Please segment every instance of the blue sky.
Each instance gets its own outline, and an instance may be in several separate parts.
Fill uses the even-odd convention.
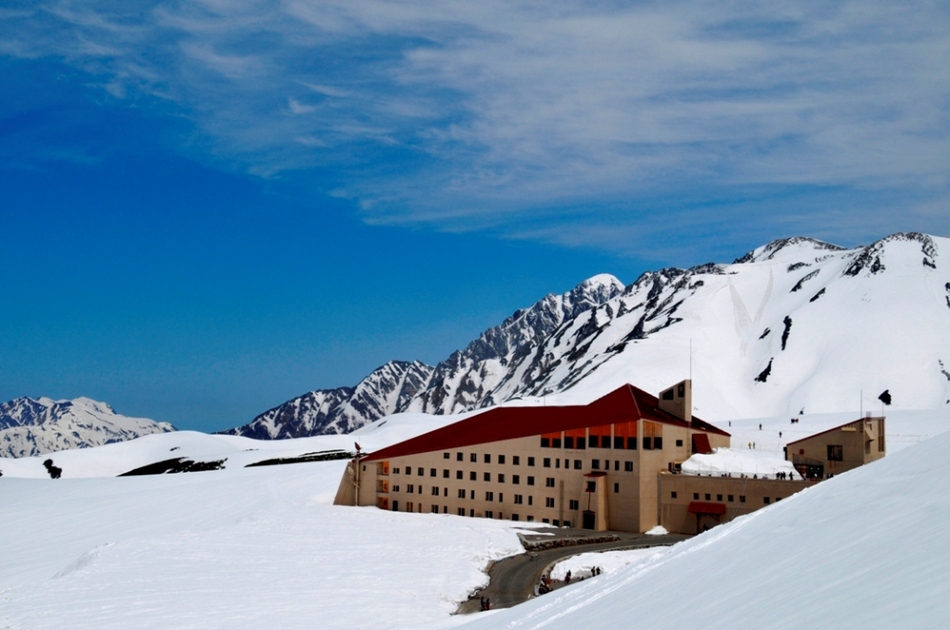
[[[784,3],[778,8],[743,2],[583,3],[290,0],[282,2],[65,2],[9,2],[0,9],[0,286],[6,298],[0,317],[0,397],[83,395],[110,402],[118,411],[205,430],[229,427],[308,389],[349,384],[392,357],[436,362],[515,309],[605,270],[630,283],[644,269],[730,260],[774,238],[803,234],[851,246],[898,230],[950,234],[950,11],[943,3]]]

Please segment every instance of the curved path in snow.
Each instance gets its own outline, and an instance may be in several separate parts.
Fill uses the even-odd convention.
[[[477,591],[466,601],[461,603],[456,612],[460,614],[479,612],[481,597],[490,598],[492,609],[512,607],[535,596],[535,586],[539,583],[542,573],[554,563],[581,553],[668,546],[689,538],[691,536],[674,534],[655,536],[622,532],[596,532],[585,530],[551,528],[543,530],[530,530],[521,536],[526,546],[543,541],[561,540],[565,542],[579,538],[613,537],[615,540],[577,544],[572,541],[566,545],[543,550],[533,551],[503,559],[490,565],[488,571],[490,580],[489,585]],[[534,532],[549,532],[555,535],[539,536]]]

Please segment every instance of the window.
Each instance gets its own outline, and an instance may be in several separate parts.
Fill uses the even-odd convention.
[[[574,460],[574,469],[582,469],[583,464],[582,460]]]
[[[464,517],[465,515],[465,508],[458,508],[457,510],[457,514]]]
[[[550,524],[550,519],[544,518],[543,517],[542,522],[546,524]]]
[[[491,454],[485,454],[483,459],[484,461],[484,463],[489,464],[491,463]]]
[[[503,465],[506,461],[506,456],[502,454],[498,456],[498,463]]]
[[[470,462],[475,463],[477,463],[477,454],[475,453],[471,453],[470,456]]]
[[[678,447],[682,447],[683,445],[683,440],[681,439],[677,439],[676,442],[676,446]]]
[[[599,470],[600,468],[600,460],[598,459],[593,459],[592,461],[591,468],[594,470]]]
[[[614,493],[619,493],[619,483],[614,483]]]
[[[676,499],[677,497],[677,492],[675,491],[671,491],[671,497],[672,499]]]
[[[514,494],[514,502],[516,505],[519,504],[523,504],[523,495],[518,494]]]
[[[503,474],[498,474],[497,480],[498,478],[498,483],[505,483],[505,475]]]
[[[459,470],[457,470],[456,473],[456,479],[460,480],[463,479],[463,471]]]
[[[442,512],[443,514],[447,514],[448,512],[448,506],[445,506],[445,504],[442,508]]]
[[[470,471],[470,481],[477,481],[477,472],[473,471]]]
[[[414,510],[414,503],[412,502],[408,502],[407,505],[407,512],[413,512]]]
[[[449,469],[443,469],[443,478],[448,478],[450,477],[450,473]]]
[[[614,463],[614,469],[615,471],[619,471],[620,460],[615,460]]]
[[[435,468],[431,468],[430,471],[430,476],[433,477],[437,477],[437,469]]]
[[[528,504],[529,506],[533,505],[533,496],[528,495]]]
[[[717,501],[721,502],[723,499],[723,495],[721,494],[717,494]]]
[[[576,448],[579,449],[586,449],[586,438],[584,437],[578,437],[576,440]]]
[[[532,486],[536,485],[535,484],[535,477],[533,476],[528,476],[527,479],[527,485]]]
[[[555,478],[547,477],[546,480],[546,487],[555,487]]]
[[[459,452],[458,452],[456,456],[456,460],[459,461],[463,461],[463,453]]]
[[[590,493],[595,492],[596,490],[596,482],[594,481],[587,481],[586,484],[586,491]]]
[[[448,496],[448,489],[449,488],[445,487],[443,489],[443,496],[446,497]]]
[[[765,505],[767,505],[771,502],[769,497],[763,497],[763,501]]]
[[[407,465],[405,474],[411,476],[412,474],[412,468],[408,466]]]
[[[745,503],[746,501],[746,496],[744,495],[740,495],[739,498],[740,503]]]
[[[660,436],[655,436],[653,442],[654,450],[662,450],[663,446],[662,445],[662,439],[664,439]]]
[[[484,472],[483,475],[483,481],[488,482],[492,481],[491,480],[491,473],[487,472]]]
[[[519,515],[517,514],[512,514],[511,519],[513,521],[519,521]]]
[[[527,520],[528,522],[532,522],[535,520],[534,517],[535,516],[529,515],[527,516]]]
[[[734,495],[730,494],[726,496],[729,503],[734,502]]]
[[[465,489],[459,489],[457,494],[457,498],[464,499],[465,499],[466,495],[466,493]]]
[[[431,490],[431,494],[435,496],[439,496],[440,492],[440,488],[436,486],[433,486]]]
[[[436,514],[439,513],[439,506],[437,505],[432,505],[431,508],[431,512]]]
[[[631,461],[627,461],[625,462],[624,463],[624,468],[625,472],[633,472],[633,462]]]
[[[555,459],[555,468],[560,468],[560,459]]]
[[[450,453],[446,452],[444,453],[443,454],[443,458],[446,459],[450,459]]]
[[[555,499],[552,497],[549,497],[545,498],[545,507],[550,508],[554,508],[555,506]]]
[[[527,464],[530,468],[535,466],[535,457],[532,456],[527,458]]]
[[[827,445],[827,459],[830,461],[843,461],[843,445]]]
[[[520,475],[513,475],[512,478],[512,483],[517,485],[520,484]]]
[[[560,526],[560,522],[558,519],[554,519],[552,524],[556,527],[558,527]]]
[[[409,484],[407,487],[407,492],[410,493],[414,493],[414,484]]]
[[[513,456],[512,461],[513,465],[517,466],[520,465],[520,456]]]
[[[394,493],[398,493],[400,491],[400,487],[399,485],[395,485],[394,487],[393,485],[393,491]]]
[[[400,468],[397,467],[393,469],[393,474],[397,475],[400,474]]]
[[[419,476],[424,476],[424,468],[420,467],[417,470],[418,477]]]
[[[489,491],[485,493],[485,500],[488,501],[493,501],[494,499],[494,493],[490,491]]]
[[[706,493],[704,496],[705,501],[710,501],[711,499],[711,495],[710,493]]]
[[[577,500],[569,500],[569,509],[572,510],[578,510],[579,508],[579,501]]]
[[[550,439],[546,437],[541,437],[541,447],[544,448],[549,448],[550,446]]]
[[[398,500],[394,500],[393,502],[392,500],[392,510],[395,511],[399,511],[399,504]]]
[[[475,498],[475,490],[471,490],[470,493],[470,499],[474,500]]]
[[[490,519],[493,518],[493,512],[491,511],[485,511],[485,517]]]
[[[614,446],[612,446],[616,449],[623,449],[624,447],[624,437],[620,436],[615,436],[613,442],[614,442]]]
[[[503,502],[503,493],[499,493],[498,498],[498,502]],[[501,515],[499,515],[499,518],[501,518]]]
[[[559,438],[553,438],[551,442],[552,442],[552,447],[555,448],[561,448],[561,439]]]
[[[550,468],[551,466],[551,459],[549,458],[543,458],[543,467]]]
[[[565,436],[564,439],[564,448],[569,449],[573,449],[574,447],[574,438],[570,436]]]
[[[699,493],[693,493],[693,500],[699,500]]]
[[[635,437],[630,437],[628,438],[627,439],[627,449],[630,450],[637,450],[637,438]]]

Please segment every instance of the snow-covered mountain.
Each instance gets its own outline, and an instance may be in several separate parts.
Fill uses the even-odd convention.
[[[171,432],[175,430],[171,424],[143,418],[134,418],[117,414],[108,404],[85,398],[55,401],[48,398],[37,398],[21,397],[0,405],[0,456],[16,458],[34,456],[67,449],[85,448],[129,440],[148,434]]]
[[[521,310],[427,372],[420,363],[417,392],[408,399],[380,385],[371,395],[386,404],[351,408],[345,424],[324,421],[299,399],[287,403],[287,422],[298,422],[316,432],[347,430],[395,412],[457,413],[518,398],[566,392],[588,401],[628,381],[653,392],[690,375],[694,381],[694,411],[709,420],[853,410],[891,405],[903,409],[932,409],[950,402],[950,239],[901,232],[864,247],[846,249],[809,238],[781,239],[758,248],[729,264],[706,264],[688,269],[671,268],[645,273],[626,288],[613,276],[599,274],[563,295],[549,295],[528,309]],[[280,436],[283,418],[274,417],[266,435]],[[241,426],[232,433],[265,437]]]

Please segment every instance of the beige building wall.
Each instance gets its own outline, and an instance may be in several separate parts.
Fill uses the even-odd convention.
[[[804,474],[808,465],[820,465],[823,469],[823,476],[842,473],[884,457],[886,453],[885,434],[885,417],[870,417],[861,419],[789,444],[786,448],[786,459],[791,462]]]
[[[399,511],[447,513],[468,516],[551,523],[584,527],[584,511],[594,512],[594,522],[585,524],[597,530],[646,531],[659,523],[656,473],[676,467],[691,455],[693,433],[704,433],[684,427],[641,420],[636,422],[636,449],[631,449],[625,437],[624,448],[614,448],[619,431],[611,424],[610,448],[586,448],[595,429],[567,432],[585,437],[585,448],[564,448],[564,434],[558,431],[561,447],[543,447],[540,435],[468,446],[445,451],[419,453],[380,461],[364,459],[359,464],[359,504]],[[352,461],[338,488],[336,504],[356,505],[356,470]],[[728,446],[729,436],[706,434],[712,445]]]
[[[676,474],[661,472],[655,485],[658,489],[659,497],[660,524],[672,533],[695,534],[784,499],[816,482],[749,478],[745,477],[712,477]],[[690,513],[690,504],[707,504],[696,511]],[[708,513],[716,510],[714,506],[721,506],[722,514]],[[714,509],[706,511],[710,506]]]

